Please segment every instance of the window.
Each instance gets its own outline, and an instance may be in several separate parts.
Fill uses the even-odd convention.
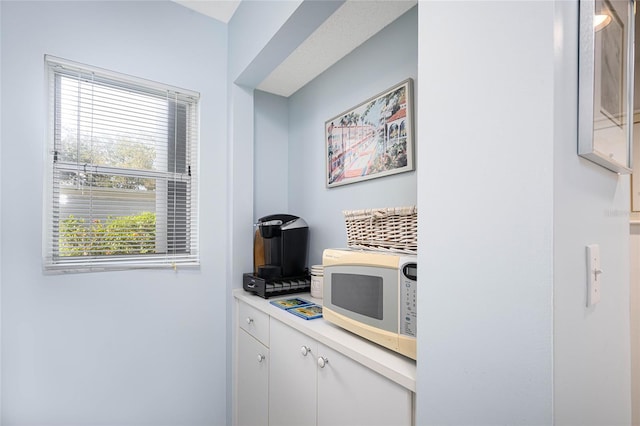
[[[49,128],[45,193],[45,241],[43,247],[44,271],[77,272],[94,270],[189,266],[199,266],[197,202],[198,105],[199,94],[47,56],[49,113]]]

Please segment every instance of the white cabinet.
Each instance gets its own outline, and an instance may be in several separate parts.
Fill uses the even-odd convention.
[[[269,392],[269,426],[304,426],[308,425],[329,426],[347,425],[354,426],[392,426],[411,425],[412,392],[298,331],[276,320],[270,322],[271,356]]]
[[[317,394],[317,426],[328,426],[347,425],[354,426],[410,426],[412,422],[412,392],[367,368],[334,350],[323,345],[319,345],[318,353],[323,360],[324,367],[318,367]]]
[[[243,330],[239,330],[238,337],[238,351],[237,358],[238,362],[237,411],[237,425],[242,426],[254,426],[266,424],[264,419],[268,418],[268,400],[269,362],[269,349]]]
[[[269,384],[269,426],[316,426],[316,378],[318,345],[316,341],[277,320],[273,320],[270,325],[271,343],[272,347],[271,380]]]
[[[235,330],[236,350],[234,367],[235,381],[235,425],[244,426],[411,426],[413,421],[413,397],[415,389],[415,362],[336,327],[321,319],[306,321],[270,304],[267,300],[238,291],[233,293],[236,299],[237,326]],[[310,298],[303,293],[302,298]]]
[[[252,426],[265,425],[268,417],[268,401],[269,365],[270,357],[268,345],[269,337],[269,315],[243,303],[239,303],[238,316],[237,345],[236,358],[237,362],[236,413],[236,425],[241,426]]]

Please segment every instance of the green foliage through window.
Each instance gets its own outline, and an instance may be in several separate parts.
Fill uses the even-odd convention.
[[[105,220],[95,219],[89,222],[84,219],[75,217],[71,215],[59,222],[59,256],[94,256],[113,255],[150,254],[156,252],[156,214],[151,212],[144,212],[137,215],[109,217]]]

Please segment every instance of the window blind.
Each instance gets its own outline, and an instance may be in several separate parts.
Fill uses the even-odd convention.
[[[47,56],[45,60],[48,72],[49,128],[45,201],[45,241],[43,245],[44,270],[52,272],[74,272],[116,269],[199,266],[198,233],[198,110],[199,94],[156,83]]]

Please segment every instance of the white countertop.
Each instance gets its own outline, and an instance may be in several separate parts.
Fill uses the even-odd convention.
[[[410,359],[349,332],[321,318],[308,320],[298,317],[269,303],[270,301],[295,297],[299,297],[321,305],[323,300],[310,297],[310,293],[298,293],[265,299],[247,292],[242,289],[236,289],[232,292],[234,297],[266,313],[272,318],[278,320],[308,336],[356,361],[408,389],[414,392],[416,391],[416,362]]]

